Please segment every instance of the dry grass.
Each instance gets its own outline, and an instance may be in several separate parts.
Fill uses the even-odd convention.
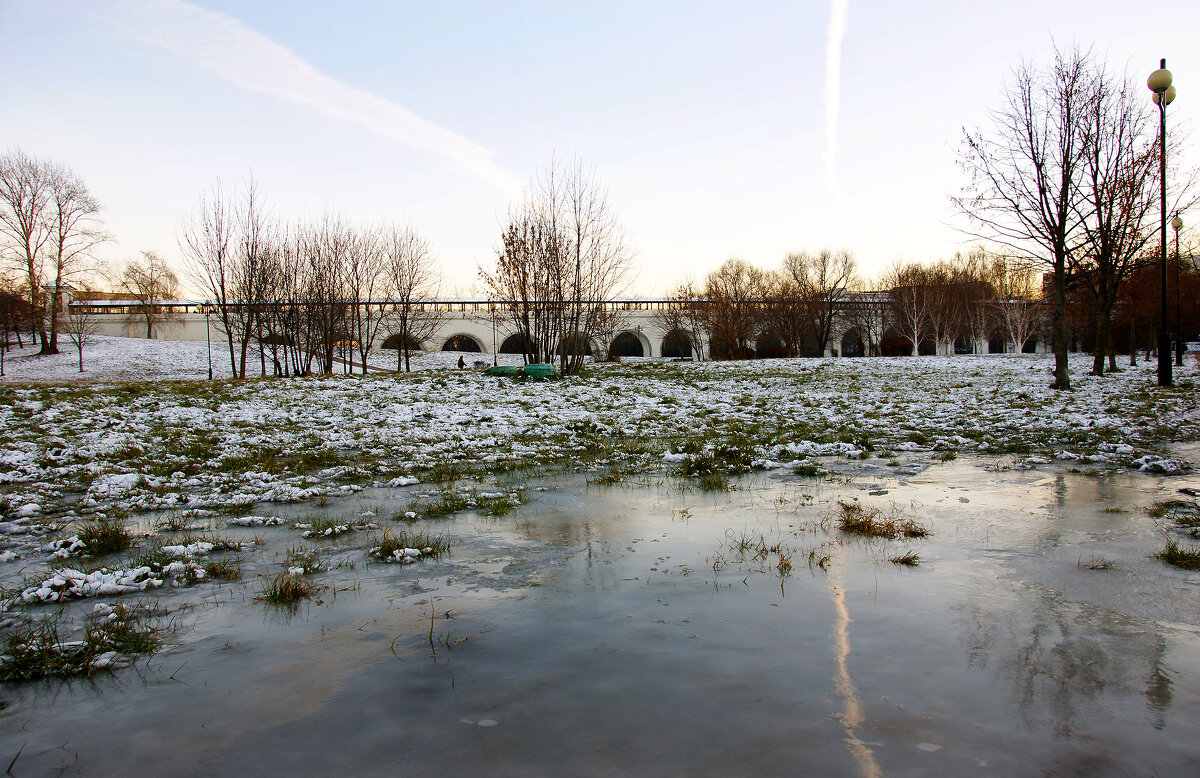
[[[72,634],[64,632],[58,617],[39,619],[9,631],[4,637],[3,654],[0,658],[0,682],[27,681],[53,677],[90,676],[101,670],[110,670],[119,665],[118,657],[153,654],[162,645],[161,628],[151,623],[153,618],[149,610],[118,605],[106,612],[99,612],[90,617],[84,627],[82,639],[71,640]]]
[[[903,554],[889,558],[891,563],[903,566],[909,566],[911,567],[920,565],[920,557],[917,552],[910,550]]]
[[[310,598],[317,591],[318,587],[302,575],[286,572],[282,572],[267,581],[264,585],[258,598],[272,605],[279,606],[292,606],[297,604],[302,600]]]
[[[1187,548],[1181,547],[1175,539],[1168,539],[1163,550],[1152,556],[1164,562],[1183,569],[1192,570],[1200,570],[1200,548],[1192,547]]]
[[[894,514],[888,515],[878,508],[866,507],[856,502],[839,501],[836,518],[838,527],[841,531],[869,538],[880,538],[891,539],[925,537],[930,534],[929,530],[911,518]]]

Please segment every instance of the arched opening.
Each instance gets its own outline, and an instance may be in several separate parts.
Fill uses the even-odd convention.
[[[988,349],[989,353],[1005,353],[1007,344],[1005,336],[999,332],[993,332],[989,338],[988,343]]]
[[[643,345],[637,335],[631,332],[623,332],[615,338],[609,348],[609,354],[622,357],[641,357],[645,356]]]
[[[884,356],[908,356],[912,354],[912,347],[911,340],[894,328],[889,328],[884,333],[880,343],[880,353]]]
[[[847,331],[844,335],[841,341],[841,355],[844,357],[860,357],[864,355],[864,345],[858,329],[854,328]]]
[[[924,356],[932,356],[937,354],[937,343],[932,339],[927,338],[922,340],[919,345],[918,354]]]
[[[446,340],[442,347],[441,351],[452,351],[457,352],[480,353],[483,351],[481,344],[471,336],[462,334],[458,334],[453,336]]]
[[[972,353],[972,341],[965,337],[960,337],[955,340],[954,345],[954,354],[959,355],[963,355]]]
[[[518,333],[510,336],[505,339],[501,345],[499,350],[501,354],[525,354],[533,352],[533,344],[530,338],[522,333]]]
[[[661,354],[663,358],[688,359],[694,358],[693,345],[688,334],[678,329],[668,332],[662,341]]]
[[[787,354],[782,340],[776,332],[764,332],[756,339],[754,349],[755,355],[759,358],[776,358],[786,356]]]
[[[422,350],[421,344],[410,336],[406,336],[399,333],[395,333],[384,339],[381,348],[385,350],[399,350],[418,351]]]
[[[592,356],[593,352],[591,345],[586,337],[581,333],[575,333],[574,335],[563,339],[560,343],[557,353],[561,355],[574,356]]]
[[[1037,342],[1035,338],[1031,338],[1026,341],[1022,353],[1028,354],[1032,354],[1036,353],[1037,347]]]

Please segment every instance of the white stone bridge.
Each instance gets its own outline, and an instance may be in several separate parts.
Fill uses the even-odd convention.
[[[423,351],[454,351],[485,354],[522,353],[520,336],[502,303],[482,298],[447,298],[422,303],[438,312],[439,324],[433,335],[421,344]],[[614,354],[626,357],[708,357],[708,343],[694,341],[688,333],[681,330],[665,331],[661,323],[661,310],[680,303],[674,300],[654,298],[625,298],[606,303],[607,308],[618,315],[618,324],[609,343],[589,342],[588,349],[591,354]],[[186,341],[224,340],[217,316],[204,314],[211,304],[201,300],[172,300],[154,302],[169,315],[156,324],[155,339]],[[139,303],[134,300],[108,300],[70,301],[71,306],[89,306],[100,319],[99,334],[137,338],[145,336],[145,320],[138,316]],[[825,356],[859,356],[864,354],[863,342],[858,329],[844,317],[838,317],[825,350]],[[395,348],[399,338],[384,325],[373,349]],[[980,353],[1012,351],[1012,343],[995,338],[989,343],[981,344]],[[889,338],[903,340],[891,353],[908,353],[910,341],[893,329],[885,334],[885,347]],[[864,296],[852,304],[886,305],[884,298]],[[769,344],[764,337],[757,343],[759,355],[768,353]]]

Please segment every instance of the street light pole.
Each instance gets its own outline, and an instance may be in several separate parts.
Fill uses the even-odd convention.
[[[1160,62],[1160,68],[1152,73],[1147,80],[1147,86],[1154,93],[1153,100],[1158,105],[1160,114],[1160,182],[1161,196],[1160,200],[1161,234],[1160,277],[1160,326],[1157,340],[1158,362],[1158,386],[1169,386],[1173,385],[1170,339],[1168,332],[1167,295],[1166,168],[1166,107],[1175,97],[1176,91],[1172,84],[1172,73],[1166,69],[1164,58]]]
[[[1182,331],[1181,306],[1180,300],[1181,290],[1180,286],[1181,278],[1181,263],[1179,251],[1179,232],[1183,225],[1183,221],[1177,211],[1171,223],[1175,233],[1176,306],[1176,355],[1175,366],[1182,366],[1185,347],[1184,337]]]

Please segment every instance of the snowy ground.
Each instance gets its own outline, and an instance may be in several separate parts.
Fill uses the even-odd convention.
[[[45,357],[37,356],[38,348],[28,346],[10,351],[5,357],[4,376],[0,381],[17,383],[110,382],[208,379],[209,347],[205,342],[151,340],[101,336],[96,336],[84,349],[82,373],[79,368],[79,353],[69,341],[61,341],[59,354]],[[460,354],[456,352],[432,352],[413,358],[412,368],[422,370],[438,367],[455,367]],[[223,343],[214,343],[211,355],[214,379],[229,379],[232,374],[228,352]],[[371,353],[369,365],[380,370],[395,370],[395,352]],[[469,366],[476,360],[492,361],[489,354],[461,354]],[[260,363],[254,358],[248,358],[247,375],[260,375]],[[500,355],[500,364],[521,364],[521,357],[512,355]]]
[[[1152,364],[1103,377],[1086,376],[1087,356],[1075,358],[1072,392],[1049,389],[1050,357],[1015,356],[772,360],[737,363],[667,363],[645,359],[591,367],[587,375],[563,381],[522,382],[454,368],[458,353],[434,353],[416,359],[414,374],[208,382],[205,344],[100,338],[86,356],[83,383],[69,353],[55,357],[16,356],[6,362],[6,385],[0,386],[0,494],[4,499],[3,519],[85,515],[108,507],[131,511],[226,507],[232,504],[308,500],[325,494],[453,469],[468,475],[496,474],[532,466],[613,468],[619,471],[675,470],[692,476],[794,465],[814,456],[878,458],[906,468],[901,459],[948,459],[958,452],[992,455],[1021,466],[1057,460],[1120,468],[1170,470],[1179,465],[1166,457],[1168,441],[1200,438],[1195,362],[1180,368],[1176,388],[1155,388]]]

